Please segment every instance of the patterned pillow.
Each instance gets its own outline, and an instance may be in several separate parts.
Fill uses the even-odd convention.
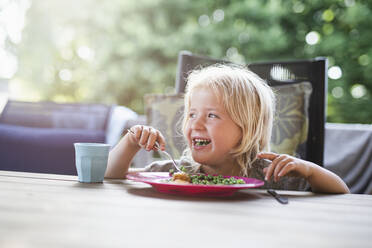
[[[278,86],[274,86],[273,89],[276,94],[277,99],[275,116],[271,142],[270,146],[272,151],[278,153],[284,153],[304,158],[306,154],[306,144],[308,129],[308,109],[312,88],[310,82],[303,82],[295,84]],[[147,119],[147,124],[161,131],[167,142],[167,151],[176,158],[179,158],[187,145],[183,137],[181,125],[184,107],[183,106],[183,94],[150,94],[144,96],[145,102],[145,108]],[[159,153],[153,153],[154,160],[159,157]]]
[[[312,90],[311,82],[303,82],[295,84],[278,86],[272,87],[276,95],[276,109],[270,146],[272,151],[278,153],[283,153],[302,158],[306,158],[306,145],[309,121],[308,114],[309,103]]]

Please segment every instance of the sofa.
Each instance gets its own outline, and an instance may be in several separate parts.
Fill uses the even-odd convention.
[[[45,173],[76,175],[74,147],[72,143],[79,142],[84,142],[107,143],[113,146],[118,142],[131,120],[135,120],[139,121],[140,117],[133,111],[123,106],[97,104],[40,102],[26,102],[9,100],[6,104],[0,115],[0,169],[4,170]]]

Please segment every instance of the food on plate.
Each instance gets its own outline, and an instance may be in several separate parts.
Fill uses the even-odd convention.
[[[226,185],[241,184],[245,184],[245,181],[242,179],[238,179],[232,176],[230,177],[225,177],[221,175],[212,175],[200,174],[190,175],[192,185],[193,184],[213,185]]]
[[[189,174],[188,174],[184,172],[176,172],[178,173],[173,173],[171,180],[173,182],[183,184],[187,184],[191,183],[191,180]]]
[[[226,185],[241,184],[245,184],[245,181],[242,179],[238,179],[232,176],[230,177],[225,177],[221,175],[217,175],[195,174],[191,174],[184,172],[178,172],[176,173],[171,173],[172,177],[172,178],[169,179],[169,182],[183,184],[189,184],[210,185]]]

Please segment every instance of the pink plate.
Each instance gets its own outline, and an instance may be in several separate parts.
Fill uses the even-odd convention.
[[[198,196],[229,196],[233,195],[236,191],[240,189],[253,188],[259,187],[264,185],[263,181],[254,178],[238,177],[234,178],[245,180],[245,184],[224,185],[209,185],[187,184],[179,184],[167,182],[166,179],[169,179],[170,177],[168,172],[138,172],[140,173],[128,174],[126,178],[136,181],[146,183],[151,185],[158,191],[162,193],[173,194],[189,195]]]

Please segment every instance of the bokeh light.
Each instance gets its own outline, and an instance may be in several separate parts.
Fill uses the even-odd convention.
[[[210,20],[208,15],[201,15],[198,20],[199,25],[203,27],[205,27],[209,25],[210,24]]]
[[[224,20],[224,11],[222,9],[218,9],[214,11],[213,14],[213,20],[216,22],[220,22]]]
[[[233,57],[236,53],[237,55],[238,51],[237,48],[233,47],[231,47],[227,49],[226,54],[227,57]]]
[[[362,54],[364,55],[359,56],[358,61],[359,64],[363,66],[367,66],[370,62],[370,59],[368,55],[366,54]]]
[[[328,9],[324,11],[322,15],[322,19],[327,22],[331,22],[334,18],[334,14],[332,10]]]
[[[332,96],[335,98],[340,98],[344,95],[344,91],[342,87],[338,86],[337,86],[333,88],[331,94],[332,92]]]
[[[366,95],[367,91],[364,85],[358,84],[354,84],[351,88],[350,92],[352,96],[352,97],[356,98],[360,98]]]
[[[305,38],[307,44],[312,45],[314,45],[318,43],[320,39],[320,37],[319,33],[315,31],[312,31],[308,33]]]
[[[93,59],[94,57],[94,51],[90,48],[86,46],[81,46],[77,49],[77,53],[79,57],[85,60],[89,61]]]
[[[342,77],[342,71],[340,67],[338,66],[333,66],[328,69],[328,77],[332,79],[336,80]]]
[[[322,27],[322,31],[323,29],[324,34],[329,35],[333,33],[334,29],[333,25],[328,23],[326,25],[325,23]]]
[[[226,56],[228,60],[239,64],[243,64],[245,59],[243,55],[241,55],[236,47],[229,47],[226,52]]]
[[[292,8],[294,13],[302,13],[304,11],[305,7],[305,6],[304,4],[300,2],[296,2],[293,6]]]

